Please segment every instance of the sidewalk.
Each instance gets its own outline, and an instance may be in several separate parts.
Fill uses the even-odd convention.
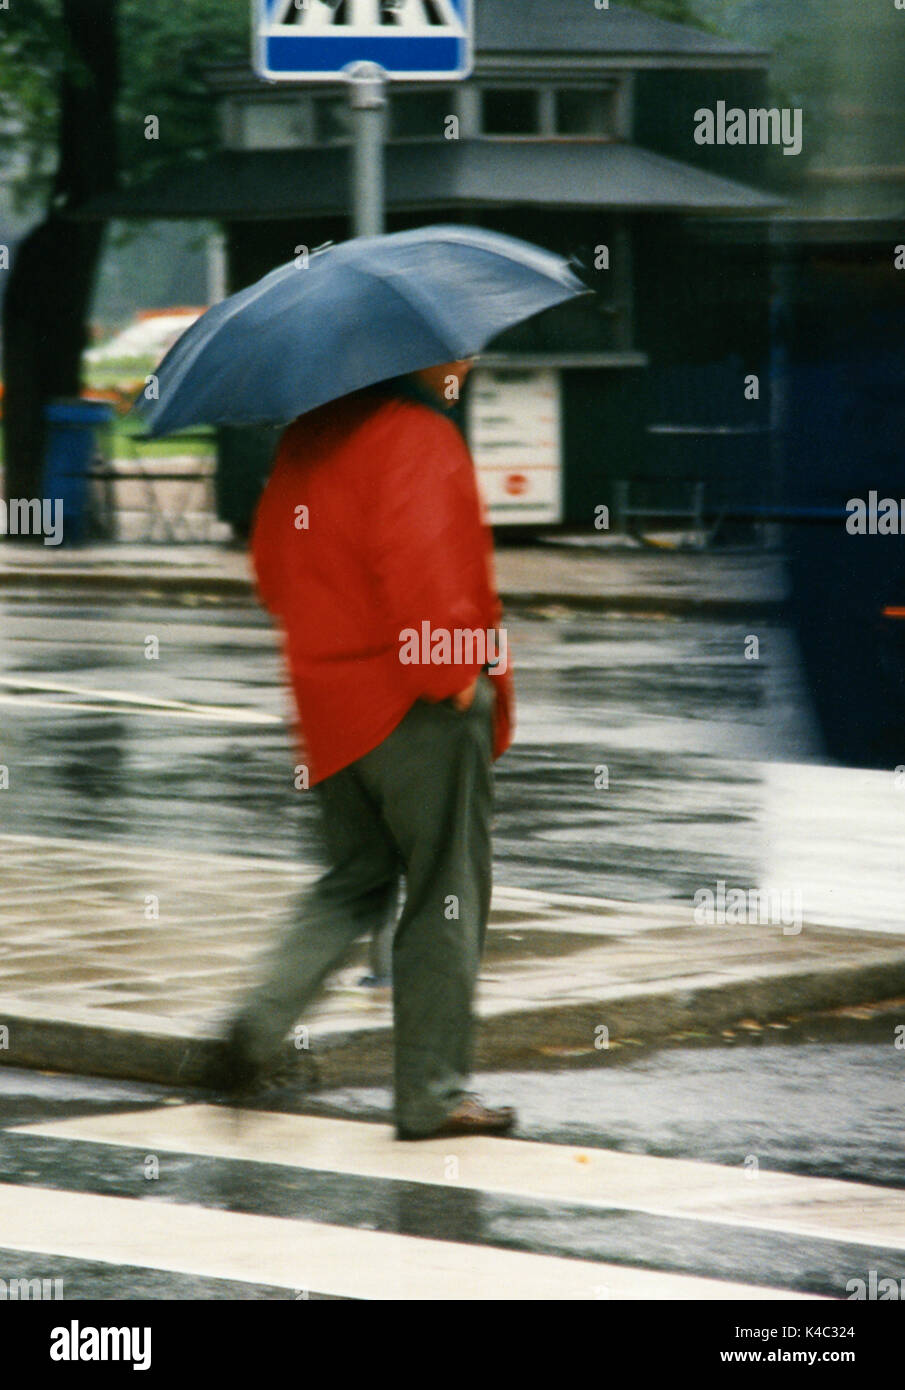
[[[278,860],[168,853],[95,842],[0,834],[4,890],[0,937],[0,1027],[0,1063],[187,1085],[197,1080],[211,1039],[249,977],[249,964],[280,925],[304,874]],[[700,926],[688,905],[674,902],[631,904],[502,888],[497,891],[479,989],[478,1067],[557,1065],[574,1056],[608,1062],[633,1045],[761,1025],[822,1009],[891,999],[905,993],[905,940],[878,933],[809,925],[787,937],[775,926]],[[365,942],[308,1019],[308,1049],[289,1055],[314,1062],[317,1078],[328,1086],[390,1077],[391,1005],[356,986],[365,965]],[[145,919],[151,894],[159,901],[159,919]]]
[[[777,555],[763,552],[675,551],[634,548],[588,537],[534,544],[502,545],[497,548],[498,582],[505,602],[535,605],[569,603],[613,611],[649,611],[731,617],[781,611],[786,591],[782,562]],[[223,600],[248,601],[253,597],[246,551],[215,545],[109,545],[70,549],[0,541],[0,588],[21,593],[127,592],[145,599],[182,593]]]

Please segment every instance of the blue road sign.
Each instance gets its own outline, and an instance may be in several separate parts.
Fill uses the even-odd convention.
[[[414,80],[460,79],[468,76],[472,66],[472,0],[253,0],[255,68],[260,75],[271,80],[337,80],[349,66],[363,61],[379,65],[390,78]]]

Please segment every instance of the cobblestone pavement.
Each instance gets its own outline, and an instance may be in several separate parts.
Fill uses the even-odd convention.
[[[9,1046],[0,1053],[3,1061],[167,1081],[194,1079],[201,1052],[192,1044],[212,1035],[249,976],[255,960],[292,909],[293,895],[310,874],[273,860],[154,851],[116,844],[9,835],[0,837],[4,909],[0,931],[0,987]],[[480,984],[481,1064],[578,1056],[742,1021],[777,1019],[798,1009],[856,1002],[905,989],[905,947],[892,937],[806,925],[798,934],[779,925],[697,925],[691,907],[674,902],[638,904],[498,888]],[[363,942],[305,1024],[296,1044],[332,1079],[382,1074],[390,1057],[390,1005],[387,994],[358,984],[366,965]]]

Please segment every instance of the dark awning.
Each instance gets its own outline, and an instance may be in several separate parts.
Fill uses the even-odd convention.
[[[711,57],[765,56],[763,52],[686,24],[672,23],[635,9],[614,5],[603,13],[587,0],[480,0],[476,7],[477,29],[477,49],[480,54],[527,52],[531,54],[573,52],[588,55]]]
[[[589,140],[538,138],[406,143],[387,147],[387,209],[397,212],[512,206],[559,209],[718,213],[766,212],[781,205],[772,195],[631,145]],[[335,147],[329,149],[246,152],[224,151],[133,187],[90,200],[71,215],[88,220],[119,218],[209,218],[227,221],[342,215],[349,207],[348,149]]]

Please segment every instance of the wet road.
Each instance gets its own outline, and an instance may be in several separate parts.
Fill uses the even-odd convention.
[[[783,629],[759,625],[759,661],[746,661],[744,626],[684,619],[575,613],[560,608],[512,613],[508,619],[518,684],[518,733],[515,748],[498,764],[497,876],[503,884],[639,900],[689,896],[718,877],[756,883],[764,863],[764,768],[769,761],[810,759],[817,749],[799,694],[796,655]],[[311,802],[292,785],[293,752],[284,719],[287,709],[278,655],[266,619],[253,607],[142,606],[129,600],[42,603],[0,599],[0,761],[10,766],[10,789],[4,796],[4,826],[9,832],[111,838],[164,847],[192,844],[199,852],[237,852],[317,860]]]
[[[589,1288],[619,1286],[619,1270],[667,1273],[844,1297],[846,1282],[873,1269],[900,1278],[903,1245],[878,1239],[876,1223],[855,1238],[741,1222],[678,1210],[689,1169],[667,1182],[668,1209],[650,1210],[630,1163],[616,1186],[617,1206],[495,1186],[459,1188],[451,1179],[307,1168],[301,1139],[290,1164],[228,1152],[199,1152],[188,1138],[164,1154],[156,1152],[151,1111],[186,1098],[152,1088],[0,1070],[0,1198],[12,1190],[28,1220],[21,1245],[0,1246],[0,1264],[15,1277],[64,1277],[67,1298],[287,1298],[357,1290],[355,1271],[374,1267],[372,1238],[399,1233],[440,1243],[452,1282],[458,1247],[588,1264]],[[725,623],[556,610],[513,613],[509,622],[520,697],[518,742],[499,766],[497,876],[502,884],[641,900],[684,899],[715,878],[756,883],[776,851],[775,810],[790,801],[789,780],[825,776],[799,688],[796,655],[783,630],[760,625],[758,662],[744,660],[745,628]],[[5,594],[0,602],[0,760],[11,772],[2,801],[6,831],[312,860],[317,856],[312,805],[294,789],[280,661],[267,622],[254,608],[183,604],[164,608],[118,600],[43,604]],[[520,1138],[535,1142],[545,1165],[564,1153],[580,1165],[597,1151],[719,1165],[724,1174],[781,1172],[875,1184],[894,1200],[905,1184],[901,1144],[901,1058],[890,1017],[853,1039],[768,1032],[781,1046],[684,1047],[576,1069],[480,1078],[489,1099],[512,1099],[521,1111]],[[233,1254],[254,1232],[230,1226],[214,1238],[215,1257],[199,1272],[196,1248],[155,1261],[146,1245],[173,1205],[214,1220],[268,1215],[289,1242],[310,1221],[365,1241],[339,1273],[325,1271],[293,1290],[267,1260],[239,1267]],[[309,1112],[371,1136],[389,1111],[385,1090],[279,1096],[266,1103],[289,1116]],[[102,1143],[90,1119],[121,1111],[137,1113],[128,1139]],[[117,1236],[116,1197],[148,1210],[134,1244]],[[64,1240],[61,1201],[80,1195],[97,1204]],[[19,1127],[86,1116],[85,1132],[53,1136]],[[51,1254],[29,1252],[44,1221]],[[533,1278],[534,1266],[518,1266],[512,1278]]]
[[[18,1202],[40,1228],[46,1207],[72,1194],[123,1198],[145,1210],[140,1241],[91,1230],[92,1258],[79,1257],[58,1230],[48,1253],[0,1245],[0,1276],[62,1278],[64,1298],[282,1299],[331,1293],[330,1277],[290,1290],[264,1277],[227,1277],[235,1254],[224,1226],[221,1278],[179,1269],[185,1252],[169,1237],[170,1268],[148,1267],[140,1251],[175,1206],[181,1211],[274,1217],[284,1244],[296,1234],[303,1268],[309,1221],[368,1243],[375,1232],[439,1241],[438,1252],[461,1248],[563,1258],[586,1279],[589,1297],[618,1296],[620,1278],[633,1272],[664,1273],[846,1298],[848,1282],[878,1269],[884,1277],[905,1277],[901,1237],[875,1238],[884,1229],[882,1208],[872,1229],[845,1239],[833,1234],[832,1204],[821,1198],[818,1230],[770,1229],[769,1217],[738,1220],[730,1202],[715,1220],[681,1209],[690,1169],[676,1170],[673,1209],[652,1210],[648,1175],[636,1179],[633,1155],[723,1165],[708,1171],[707,1188],[745,1171],[753,1198],[770,1173],[783,1172],[876,1184],[894,1203],[905,1186],[905,1163],[901,1143],[902,1063],[884,1024],[885,1038],[866,1036],[841,1047],[795,1039],[782,1046],[684,1047],[613,1066],[479,1078],[488,1097],[512,1099],[520,1109],[519,1137],[533,1140],[547,1165],[560,1153],[584,1163],[604,1148],[626,1156],[615,1205],[591,1205],[578,1194],[551,1200],[541,1179],[536,1193],[462,1188],[451,1159],[467,1161],[468,1141],[444,1141],[444,1169],[417,1145],[426,1176],[381,1178],[352,1162],[336,1173],[322,1166],[322,1153],[306,1168],[305,1138],[299,1138],[287,1167],[254,1143],[255,1160],[229,1155],[230,1138],[243,1127],[228,1126],[223,1153],[195,1153],[190,1139],[166,1152],[154,1148],[154,1110],[175,1097],[157,1088],[1,1071],[3,1184],[14,1184]],[[285,1091],[267,1101],[267,1109],[366,1120],[386,1118],[387,1093],[371,1090],[296,1097]],[[131,1139],[99,1143],[98,1116],[133,1114]],[[24,1127],[82,1116],[79,1136],[37,1134]],[[514,1267],[512,1296],[518,1297],[521,1266]],[[255,1142],[252,1116],[244,1131]],[[399,1273],[389,1260],[386,1279]]]

